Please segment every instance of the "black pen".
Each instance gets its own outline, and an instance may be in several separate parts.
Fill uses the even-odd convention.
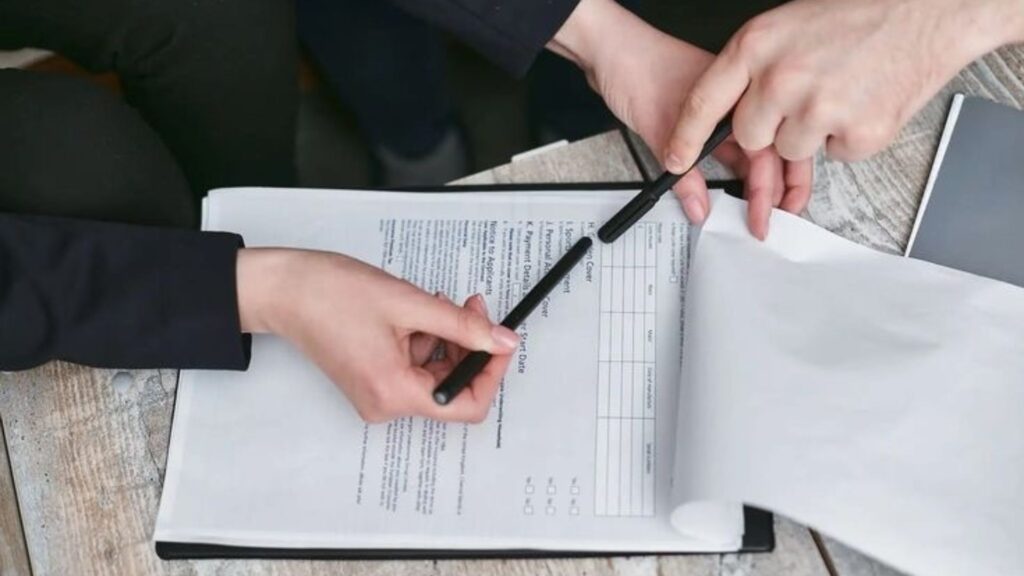
[[[694,164],[681,174],[675,174],[667,171],[648,185],[599,229],[598,234],[599,239],[605,243],[612,243],[648,212],[653,208],[663,194],[670,189],[686,174],[701,161],[709,155],[723,142],[729,137],[732,127],[730,113],[717,124]]]
[[[583,237],[575,243],[569,251],[556,262],[553,266],[506,316],[500,324],[514,331],[582,259],[593,244],[591,237]],[[479,374],[493,356],[489,352],[475,351],[467,355],[433,391],[433,397],[438,404],[446,405],[464,389],[469,386],[474,377]]]

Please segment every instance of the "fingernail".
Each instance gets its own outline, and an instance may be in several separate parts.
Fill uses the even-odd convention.
[[[517,333],[506,327],[499,324],[494,326],[491,331],[492,339],[503,347],[511,350],[515,348],[519,345],[520,339]]]
[[[439,291],[435,293],[435,296],[447,303],[451,303],[452,301],[447,295]]]
[[[706,213],[703,204],[699,198],[695,196],[689,196],[684,201],[684,210],[690,219],[692,224],[699,225],[703,223],[706,217]]]
[[[665,166],[668,171],[673,173],[678,174],[682,173],[685,169],[681,159],[673,153],[669,154],[665,161]]]
[[[760,242],[764,242],[766,238],[768,224],[766,223],[763,225],[757,224],[751,226],[751,232],[754,237]]]
[[[473,297],[479,305],[483,311],[486,316],[490,316],[488,307],[485,300],[481,294],[475,294]]]

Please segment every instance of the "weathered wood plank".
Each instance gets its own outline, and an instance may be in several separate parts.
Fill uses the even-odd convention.
[[[8,459],[2,417],[0,417],[0,576],[18,576],[30,574],[28,555],[21,523],[15,486]]]
[[[22,514],[33,569],[39,574],[115,573],[136,574],[248,574],[258,575],[383,574],[481,574],[498,575],[568,574],[717,576],[731,574],[802,576],[827,573],[807,530],[784,520],[777,520],[778,551],[771,555],[745,555],[592,559],[416,562],[249,562],[227,561],[163,562],[156,558],[150,541],[164,469],[176,377],[173,371],[132,371],[94,370],[55,362],[35,370],[6,376],[0,391],[0,412],[7,421],[13,475],[21,491]],[[505,166],[466,182],[521,182],[635,181],[639,175],[619,135],[610,133]]]
[[[12,470],[19,492],[24,529],[35,574],[110,573],[142,574],[156,572],[159,567],[149,540],[159,494],[173,390],[166,387],[158,371],[127,373],[87,369],[55,362],[40,369],[9,375],[0,390],[0,411],[7,427]]]
[[[903,576],[903,573],[896,570],[861,553],[848,547],[840,542],[823,535],[821,539],[837,574],[841,576]]]
[[[453,184],[501,184],[607,182],[618,182],[635,181],[641,178],[629,152],[618,132],[609,132],[536,155],[528,155],[520,160],[458,180]]]

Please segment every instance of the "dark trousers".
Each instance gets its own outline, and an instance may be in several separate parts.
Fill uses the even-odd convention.
[[[117,73],[123,97],[81,78],[48,73],[0,70],[0,211],[44,214],[169,225],[195,225],[197,202],[210,188],[233,185],[291,185],[294,180],[294,141],[298,101],[296,46],[292,3],[287,0],[0,0],[0,49],[35,47],[55,51],[90,71]]]
[[[373,147],[383,147],[408,157],[420,156],[433,148],[455,120],[454,103],[445,79],[445,50],[440,34],[426,24],[405,13],[385,0],[296,0],[298,34],[335,96],[353,112],[360,129]]]
[[[456,121],[455,100],[445,75],[446,53],[443,36],[428,24],[405,13],[383,0],[297,0],[299,36],[339,100],[353,112],[360,127],[373,147],[383,147],[404,156],[416,157],[432,149]],[[571,64],[552,54],[542,53],[529,74],[528,106],[532,128],[549,130],[558,137],[577,139],[613,127],[613,119],[600,98],[589,88],[583,75]],[[636,8],[640,0],[619,0],[626,7]]]

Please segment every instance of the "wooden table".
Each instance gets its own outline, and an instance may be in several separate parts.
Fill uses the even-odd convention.
[[[0,574],[264,574],[446,574],[519,575],[546,574],[639,575],[883,575],[892,571],[832,541],[781,517],[776,519],[777,547],[775,553],[597,559],[412,562],[276,562],[242,561],[163,562],[155,556],[151,538],[161,488],[177,374],[168,370],[117,371],[88,369],[63,363],[52,363],[34,370],[0,376],[0,441],[7,449],[0,452]],[[805,217],[852,240],[889,252],[901,252],[908,237],[952,92],[961,90],[1024,108],[1024,46],[1002,50],[972,65],[915,117],[893,145],[870,161],[849,165],[817,160],[815,193]],[[619,133],[610,133],[531,156],[465,179],[464,183],[633,181],[658,169],[644,149],[639,153],[640,167]],[[725,176],[719,168],[711,166],[711,176]]]

